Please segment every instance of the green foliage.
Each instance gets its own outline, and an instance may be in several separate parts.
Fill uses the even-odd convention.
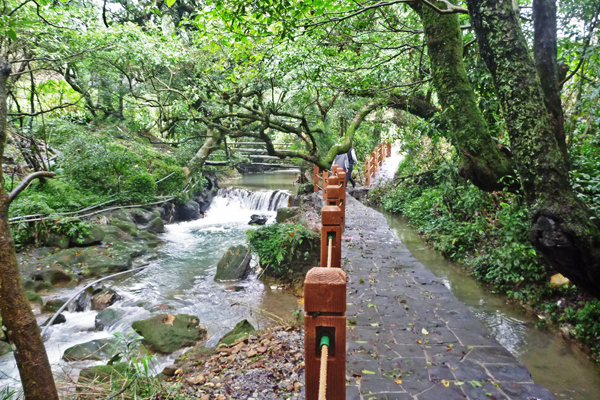
[[[433,175],[432,179],[406,179],[401,183],[373,193],[370,197],[378,199],[385,210],[406,215],[410,221],[431,244],[448,258],[459,261],[470,267],[477,278],[504,291],[518,287],[522,289],[528,287],[542,284],[547,277],[547,266],[538,256],[528,241],[528,209],[522,204],[518,196],[498,192],[492,194],[480,191],[471,184],[461,180],[452,164],[441,164],[438,172]]]
[[[578,310],[572,307],[565,308],[565,314],[561,319],[566,322],[570,323],[574,326],[577,339],[585,343],[596,345],[600,344],[600,300],[591,300],[586,302],[585,301],[583,308]]]
[[[10,216],[40,214],[48,214],[78,210],[79,209],[106,201],[107,197],[95,193],[88,189],[78,186],[77,183],[66,179],[48,179],[43,183],[36,181],[26,190],[22,192],[12,204],[10,210]]]
[[[295,273],[299,263],[297,261],[307,260],[310,252],[315,250],[313,247],[316,239],[320,236],[302,224],[289,224],[284,223],[264,226],[254,230],[250,230],[246,232],[251,248],[259,255],[262,266],[268,269],[268,275],[276,277],[290,277]]]
[[[123,185],[124,193],[129,201],[134,202],[145,202],[153,199],[156,194],[157,189],[157,185],[153,177],[148,172],[141,172],[134,175],[127,177]]]

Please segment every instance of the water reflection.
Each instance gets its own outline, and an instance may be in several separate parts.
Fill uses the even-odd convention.
[[[385,213],[389,225],[414,256],[443,281],[446,286],[453,291],[457,298],[468,306],[475,315],[485,325],[501,344],[517,357],[530,371],[535,382],[544,386],[553,392],[558,399],[571,400],[596,400],[600,398],[600,377],[593,362],[588,359],[577,347],[562,339],[553,331],[535,329],[536,319],[519,311],[515,306],[506,304],[507,299],[504,295],[496,294],[478,284],[466,271],[462,266],[447,260],[438,252],[427,247],[404,217]]]

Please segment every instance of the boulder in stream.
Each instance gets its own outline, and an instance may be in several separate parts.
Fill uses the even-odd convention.
[[[255,214],[253,215],[251,215],[251,219],[249,223],[247,224],[252,225],[265,225],[268,220],[268,216],[267,215],[263,215]]]
[[[63,313],[57,315],[57,316],[52,323],[52,325],[56,325],[61,324],[66,322],[66,318]],[[48,325],[48,324],[52,318],[53,317],[49,317],[45,322],[40,325],[41,326],[43,327]]]
[[[106,289],[104,288],[93,292],[91,310],[101,311],[107,308],[113,304],[121,298],[117,293],[117,292],[112,289]]]
[[[156,233],[163,233],[165,232],[164,223],[160,217],[156,217],[150,222],[148,226],[144,228],[151,232]]]
[[[194,220],[199,218],[200,206],[196,201],[192,200],[188,200],[185,204],[178,206],[178,218],[183,221]]]
[[[42,308],[42,311],[47,312],[53,312],[53,313],[57,311],[66,303],[66,299],[51,299],[46,302]]]
[[[199,325],[199,318],[195,316],[184,314],[175,315],[167,314],[160,314],[147,319],[133,322],[132,326],[139,334],[143,336],[146,343],[155,350],[162,353],[171,353],[183,347],[195,345],[197,341],[205,339],[207,335],[207,330],[203,327]]]
[[[81,247],[88,246],[95,244],[99,244],[104,238],[105,234],[103,229],[101,226],[94,224],[87,232],[83,234],[79,233],[73,237],[71,237],[69,242],[71,246]]]
[[[62,358],[67,361],[98,361],[112,358],[115,354],[119,352],[118,343],[118,339],[114,338],[107,338],[105,339],[100,339],[78,344],[66,349]]]
[[[251,254],[248,248],[243,245],[239,245],[230,247],[219,262],[217,266],[217,271],[214,280],[217,281],[227,281],[243,279],[248,276],[250,269]]]

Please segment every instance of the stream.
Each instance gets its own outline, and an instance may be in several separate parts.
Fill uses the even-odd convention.
[[[594,363],[576,346],[563,339],[555,331],[535,328],[537,318],[518,310],[516,305],[508,304],[505,295],[491,293],[489,289],[479,285],[463,266],[446,259],[438,252],[429,248],[419,236],[414,228],[410,227],[406,218],[401,216],[383,212],[387,219],[389,225],[414,256],[445,283],[460,301],[466,304],[479,320],[486,326],[499,342],[511,352],[523,364],[528,368],[535,382],[544,386],[555,394],[557,400],[596,400],[600,398],[600,376]]]
[[[127,334],[132,332],[131,324],[135,321],[148,318],[153,314],[149,309],[157,306],[173,314],[189,314],[199,316],[201,325],[207,328],[209,336],[209,344],[214,345],[219,338],[241,320],[247,318],[257,329],[272,324],[272,320],[258,313],[258,309],[264,310],[286,319],[291,319],[293,311],[299,307],[297,299],[293,294],[274,288],[265,287],[258,279],[254,271],[245,280],[221,284],[213,280],[217,263],[229,247],[247,242],[245,231],[253,228],[248,223],[252,214],[269,215],[269,223],[273,222],[278,208],[287,206],[287,200],[297,175],[296,171],[286,171],[281,173],[250,174],[222,186],[236,186],[220,189],[203,219],[166,225],[166,232],[160,236],[164,243],[157,249],[158,256],[147,269],[124,278],[106,281],[104,285],[114,290],[123,298],[110,307],[121,313],[121,317],[117,322],[101,331],[95,330],[96,311],[64,312],[67,322],[49,327],[45,343],[49,359],[55,371],[70,370],[106,362],[87,362],[68,363],[61,359],[64,350],[76,344],[102,338],[113,337],[116,332]],[[9,353],[0,358],[1,386],[19,386],[18,373],[13,355]],[[181,351],[157,358],[156,372],[160,372],[163,366],[172,362]],[[67,298],[76,292],[78,288],[51,293],[43,299]],[[45,321],[51,314],[38,315],[38,323]]]

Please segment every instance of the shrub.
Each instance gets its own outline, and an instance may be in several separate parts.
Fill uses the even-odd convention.
[[[141,172],[127,178],[123,185],[125,199],[136,202],[152,200],[156,194],[157,185],[153,177],[148,172]]]
[[[319,248],[315,244],[320,236],[302,224],[289,224],[283,223],[264,226],[254,230],[250,230],[246,232],[251,248],[259,255],[261,264],[264,268],[268,268],[268,275],[276,277],[289,278],[295,274],[302,271],[298,270],[303,267],[301,261],[305,261],[309,258],[310,252],[315,251]]]

